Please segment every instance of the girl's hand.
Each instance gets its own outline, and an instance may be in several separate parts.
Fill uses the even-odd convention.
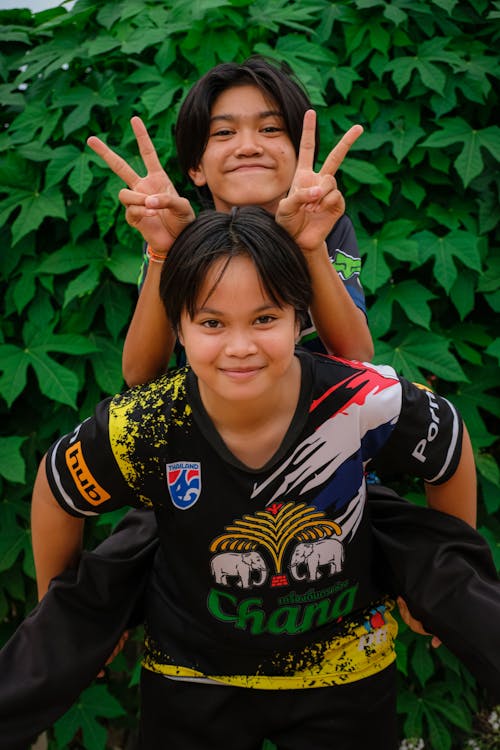
[[[425,630],[421,622],[415,619],[411,614],[405,601],[402,597],[397,597],[397,603],[401,617],[407,626],[413,631],[422,635],[432,635]],[[440,639],[435,636],[432,636],[431,645],[435,648],[439,647],[442,643]]]
[[[128,631],[125,631],[118,642],[113,651],[106,661],[105,666],[111,663],[118,655],[123,649],[127,640],[128,640],[129,635]],[[101,678],[105,676],[105,672],[103,668],[96,677]]]

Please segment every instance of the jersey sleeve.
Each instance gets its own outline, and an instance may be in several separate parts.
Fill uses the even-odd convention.
[[[390,437],[376,457],[369,464],[370,469],[375,469],[385,476],[407,474],[420,477],[430,484],[440,484],[451,478],[456,470],[461,455],[463,428],[463,422],[455,407],[447,400],[424,387],[400,378],[402,393],[401,411]]]
[[[77,517],[91,516],[115,510],[126,505],[140,507],[141,503],[137,495],[127,483],[113,453],[109,437],[109,407],[112,399],[107,399],[98,405],[93,416],[78,425],[74,431],[64,436],[51,446],[47,454],[46,471],[49,485],[57,501],[66,512]]]
[[[361,263],[359,249],[353,225],[351,221],[347,215],[343,215],[336,223],[326,240],[329,254],[333,265],[343,282],[355,305],[366,314],[366,305],[364,292],[360,281]]]

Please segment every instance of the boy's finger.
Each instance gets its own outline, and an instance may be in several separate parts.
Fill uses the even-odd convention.
[[[126,208],[125,217],[128,224],[135,227],[145,218],[150,218],[156,214],[156,212],[143,206],[128,205]]]
[[[146,199],[148,196],[144,193],[124,188],[119,192],[118,197],[121,203],[126,207],[134,205],[139,205],[144,206]]]
[[[133,188],[136,183],[141,179],[134,170],[130,167],[126,161],[106,145],[102,140],[95,136],[90,136],[87,140],[88,145],[97,155],[101,157],[114,173],[124,181],[129,187]]]
[[[303,126],[297,162],[297,169],[312,170],[314,163],[315,140],[316,124],[316,114],[314,110],[307,110],[304,115]]]
[[[363,127],[360,125],[353,125],[344,135],[327,157],[319,173],[322,175],[327,174],[335,175],[337,171],[351,147],[363,132]]]
[[[148,173],[160,171],[163,171],[163,168],[151,139],[144,123],[138,116],[132,117],[130,122],[138,144],[140,154]]]

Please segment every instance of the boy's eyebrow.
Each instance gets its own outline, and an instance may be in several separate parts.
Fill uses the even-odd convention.
[[[225,113],[210,117],[210,123],[212,123],[221,120],[228,121],[233,121],[239,118],[239,115],[230,113],[224,114]],[[282,113],[278,110],[267,110],[257,113],[257,118],[262,119],[271,116],[283,117]]]

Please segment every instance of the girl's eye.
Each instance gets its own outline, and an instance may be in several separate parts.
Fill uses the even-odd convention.
[[[214,319],[212,319],[208,320],[202,321],[201,325],[206,328],[213,329],[217,328],[221,325],[219,321]]]
[[[256,320],[256,323],[263,325],[269,324],[276,320],[275,316],[269,315],[261,315],[263,316],[259,316]]]
[[[275,133],[284,132],[284,129],[280,127],[276,126],[269,125],[262,128],[262,132],[267,133]]]

